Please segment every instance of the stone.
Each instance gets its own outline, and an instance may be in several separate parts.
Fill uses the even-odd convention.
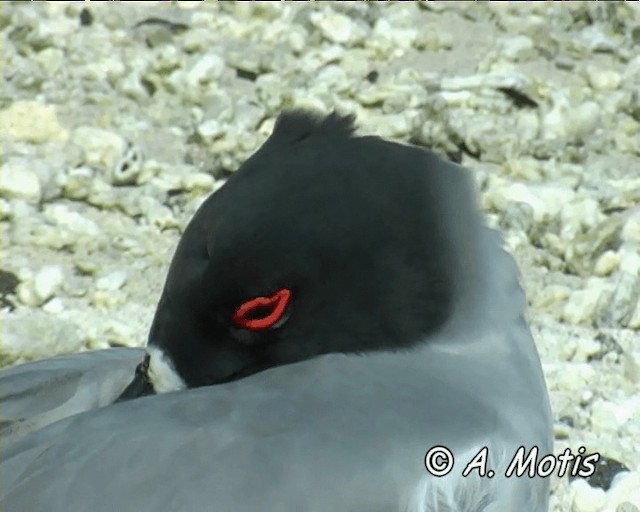
[[[114,291],[118,290],[123,287],[127,280],[128,275],[126,271],[122,270],[116,270],[98,278],[95,284],[96,289],[103,291]]]
[[[62,189],[63,196],[74,200],[83,200],[87,198],[91,190],[94,173],[93,169],[87,166],[82,166],[70,170],[63,178]]]
[[[225,69],[225,61],[218,55],[213,53],[209,53],[199,58],[190,70],[186,72],[186,86],[188,87],[195,88],[217,80],[221,77]]]
[[[631,275],[640,275],[640,245],[625,244],[619,249],[618,253],[620,257],[620,263],[619,267],[620,271],[625,272]]]
[[[619,254],[615,251],[611,250],[607,250],[599,257],[594,266],[593,270],[595,275],[601,277],[607,276],[611,274],[616,271],[619,267],[620,263],[620,258]]]
[[[640,299],[640,276],[627,273],[623,271],[618,274],[613,292],[610,294],[603,295],[602,303],[597,304],[596,325],[610,327],[628,326]]]
[[[44,358],[66,353],[76,352],[82,349],[83,341],[75,324],[57,316],[33,309],[25,309],[21,311],[16,310],[10,315],[3,315],[2,343],[0,347],[0,366]]]
[[[45,104],[35,101],[15,101],[7,108],[0,111],[0,119],[2,119],[2,129],[5,135],[19,141],[29,142],[39,144],[49,141],[65,141],[68,137],[68,132],[60,125],[54,106]]]
[[[60,298],[55,297],[42,305],[42,310],[47,313],[53,315],[59,315],[63,313],[65,308],[64,309],[64,304]]]
[[[621,75],[615,71],[611,70],[604,70],[598,67],[593,66],[589,66],[586,71],[588,82],[595,89],[601,91],[608,91],[616,89],[620,87],[622,80]]]
[[[588,230],[577,235],[567,244],[563,255],[568,267],[570,271],[582,276],[586,276],[591,275],[596,260],[607,250],[611,250],[616,245],[618,240],[622,222],[620,218],[613,216],[605,218],[602,222]],[[620,267],[623,270],[623,264],[624,256],[621,250],[619,253],[621,258]]]
[[[623,241],[628,241],[634,243],[640,243],[640,208],[638,208],[630,214],[624,223],[620,236]]]
[[[97,236],[101,231],[97,224],[92,220],[85,217],[78,212],[73,210],[65,204],[50,204],[45,207],[43,211],[43,217],[55,225],[63,228],[77,235]]]
[[[114,132],[91,126],[84,125],[77,128],[73,131],[71,139],[72,143],[82,148],[84,152],[85,164],[97,169],[104,170],[111,172],[114,167],[123,157],[127,148],[127,144],[124,138]]]
[[[207,193],[212,191],[216,180],[210,174],[198,172],[195,172],[190,174],[185,175],[182,180],[182,187],[187,191],[200,191]]]
[[[308,16],[311,23],[319,29],[324,37],[334,43],[342,44],[350,42],[354,36],[354,24],[349,17],[343,14],[324,9],[325,10],[315,10]]]
[[[633,416],[634,411],[625,404],[620,405],[604,399],[596,399],[591,406],[591,420],[592,428],[600,432],[608,432],[615,435],[619,428]]]
[[[566,321],[575,324],[585,324],[590,325],[593,320],[593,316],[597,305],[603,291],[602,289],[592,288],[589,289],[577,290],[571,293],[564,307],[562,317]]]
[[[1,165],[0,172],[0,196],[10,199],[22,199],[32,204],[38,204],[42,196],[42,190],[40,181],[37,174],[28,168],[28,161],[21,159],[12,159]]]
[[[53,296],[61,287],[64,277],[63,269],[57,265],[46,265],[39,270],[35,275],[33,283],[35,293],[40,302],[43,303]]]
[[[605,491],[599,488],[593,488],[584,480],[578,479],[570,484],[571,502],[571,512],[602,512],[606,499]]]

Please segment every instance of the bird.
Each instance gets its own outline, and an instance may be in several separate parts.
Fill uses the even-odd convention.
[[[552,453],[551,411],[541,363],[527,321],[526,301],[515,260],[504,250],[501,234],[489,227],[479,209],[471,172],[422,147],[358,134],[354,116],[289,110],[279,114],[270,137],[198,209],[179,239],[151,325],[146,349],[107,349],[102,356],[87,353],[28,363],[28,382],[17,365],[0,377],[0,412],[11,402],[2,425],[9,441],[0,445],[0,506],[11,511],[155,511],[214,510],[226,511],[475,512],[548,511],[549,478],[506,476],[505,469],[520,447],[535,448],[542,455]],[[487,471],[462,471],[484,449]]]

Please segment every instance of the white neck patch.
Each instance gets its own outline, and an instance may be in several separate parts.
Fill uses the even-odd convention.
[[[147,350],[149,357],[148,379],[153,386],[156,393],[163,393],[185,389],[187,386],[175,369],[171,361],[162,350],[151,345]]]

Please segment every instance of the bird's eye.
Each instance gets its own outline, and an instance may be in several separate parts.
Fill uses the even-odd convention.
[[[285,314],[292,295],[289,289],[284,288],[275,292],[273,295],[265,297],[255,297],[241,304],[234,312],[232,316],[232,320],[237,326],[251,330],[263,330],[278,326],[280,321],[283,320]]]

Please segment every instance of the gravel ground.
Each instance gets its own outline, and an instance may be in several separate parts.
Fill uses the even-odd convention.
[[[296,106],[355,113],[362,131],[433,147],[474,170],[486,213],[505,233],[508,248],[518,260],[529,299],[531,322],[542,358],[554,409],[557,453],[583,446],[610,459],[590,481],[553,478],[552,511],[640,511],[640,28],[639,3],[612,2],[471,4],[452,2],[400,4],[350,2],[315,5],[267,3],[164,3],[157,6],[82,2],[38,4],[10,2],[0,10],[2,45],[0,212],[3,252],[0,270],[0,299],[3,308],[0,365],[90,348],[143,345],[173,249],[184,226],[200,203],[264,140],[281,109]]]

